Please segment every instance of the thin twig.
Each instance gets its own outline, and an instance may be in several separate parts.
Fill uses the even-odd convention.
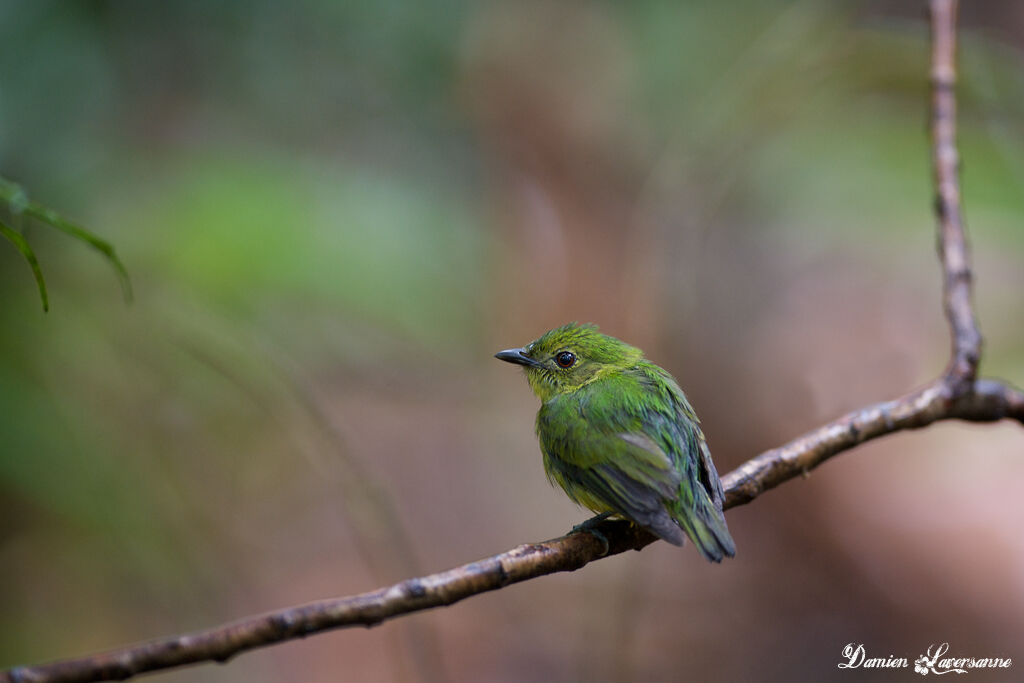
[[[961,209],[959,178],[959,156],[956,143],[956,32],[957,0],[931,0],[932,53],[930,78],[932,93],[931,127],[933,168],[936,197],[935,204],[938,222],[938,249],[944,272],[944,297],[945,313],[951,329],[952,351],[946,377],[953,397],[967,392],[975,378],[980,357],[982,340],[971,305],[971,287],[972,277]]]
[[[955,0],[931,0],[933,34],[932,73],[933,98],[932,134],[939,227],[939,250],[944,276],[943,300],[952,340],[951,360],[944,374],[923,388],[902,397],[857,410],[777,448],[764,452],[723,477],[727,508],[749,503],[766,491],[807,472],[835,455],[867,441],[902,430],[920,428],[941,420],[956,419],[981,422],[1012,419],[1024,424],[1024,393],[997,380],[975,380],[981,343],[970,300],[971,276],[959,200],[955,138]],[[355,626],[372,626],[401,615],[454,603],[467,597],[552,573],[576,570],[595,560],[630,550],[639,550],[657,538],[626,521],[603,521],[598,528],[608,540],[608,549],[590,533],[572,534],[541,543],[531,544],[441,573],[412,579],[362,595],[320,601],[256,616],[200,632],[153,641],[89,657],[0,672],[0,683],[52,683],[126,679],[141,673],[206,661],[222,662],[245,651],[331,629]]]

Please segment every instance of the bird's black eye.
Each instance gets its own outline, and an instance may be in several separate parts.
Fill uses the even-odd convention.
[[[572,366],[576,360],[576,356],[572,352],[566,351],[562,351],[557,354],[555,358],[557,364],[562,368],[568,368]]]

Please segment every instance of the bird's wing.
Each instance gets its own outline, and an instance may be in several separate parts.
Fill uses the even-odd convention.
[[[735,556],[735,544],[728,530],[722,511],[724,498],[723,489],[695,413],[675,380],[661,368],[650,364],[641,368],[641,381],[650,393],[661,398],[650,402],[659,409],[646,412],[643,422],[644,431],[673,459],[682,481],[675,504],[670,506],[673,518],[681,525],[706,559],[717,562],[726,556]]]
[[[587,505],[586,498],[597,498],[602,504],[600,510],[621,514],[673,544],[682,546],[685,538],[683,532],[665,506],[664,499],[672,495],[680,484],[654,480],[640,481],[627,474],[624,469],[613,464],[603,464],[588,469],[578,468],[574,474],[577,485],[584,493],[581,501],[566,487],[567,493],[575,500]]]
[[[627,396],[619,392],[601,391],[597,397],[579,396],[559,397],[547,403],[538,416],[538,432],[549,478],[562,486],[574,501],[598,511],[608,510],[622,514],[673,543],[682,544],[683,535],[665,509],[664,500],[677,498],[681,477],[672,459],[640,426],[639,421],[632,418]]]
[[[723,489],[700,426],[700,421],[685,395],[673,377],[660,367],[651,364],[643,370],[641,381],[647,386],[648,390],[661,395],[661,403],[665,406],[665,410],[649,413],[644,420],[644,431],[674,459],[677,467],[691,479],[699,481],[716,507],[721,508],[724,498]],[[691,507],[693,501],[684,501]]]

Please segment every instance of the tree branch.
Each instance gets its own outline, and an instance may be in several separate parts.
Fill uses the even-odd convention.
[[[952,348],[950,363],[943,375],[916,392],[854,411],[777,448],[766,451],[723,477],[727,508],[748,503],[766,491],[807,472],[835,455],[869,440],[907,429],[921,428],[941,420],[955,419],[984,422],[1009,418],[1024,424],[1024,393],[998,380],[975,380],[981,343],[971,304],[971,275],[960,207],[955,138],[955,0],[932,0],[932,143],[937,201],[939,252],[944,274],[943,301],[951,332]],[[471,596],[544,575],[578,569],[602,557],[642,548],[657,538],[628,522],[612,519],[598,525],[610,544],[607,549],[589,533],[572,534],[540,543],[522,545],[510,551],[440,573],[413,579],[360,595],[320,601],[252,617],[196,633],[156,640],[98,655],[0,672],[0,683],[52,683],[126,679],[145,672],[208,661],[223,661],[248,650],[332,629],[356,626],[373,626],[397,616],[454,603]]]
[[[247,618],[201,632],[152,641],[102,654],[35,667],[13,669],[0,675],[1,683],[47,683],[122,680],[141,673],[207,661],[223,662],[245,651],[323,631],[354,626],[374,626],[390,618],[458,602],[465,598],[556,572],[574,571],[600,558],[643,548],[658,538],[623,520],[606,520],[597,527],[610,543],[606,554],[602,543],[589,533],[571,534],[540,543],[521,545],[513,550],[436,574],[407,580],[379,590],[348,597],[319,601]],[[764,492],[809,471],[827,459],[862,442],[905,429],[920,428],[943,419],[959,419],[984,422],[1008,418],[1024,423],[1024,394],[997,381],[979,380],[968,394],[950,401],[945,380],[938,380],[923,389],[896,400],[858,410],[753,459],[723,477],[727,508],[750,502]]]
[[[967,392],[975,378],[980,357],[982,341],[971,306],[971,290],[972,276],[961,211],[959,181],[959,156],[956,144],[956,30],[957,0],[932,0],[930,5],[931,15],[932,48],[930,77],[932,93],[931,123],[932,155],[938,224],[938,248],[944,272],[944,295],[945,313],[951,329],[952,351],[946,375],[955,397]]]
[[[783,445],[765,452],[742,465],[722,478],[726,494],[725,508],[748,503],[765,491],[811,470],[830,458],[863,442],[903,430],[922,428],[940,420],[957,419],[980,422],[989,422],[1009,418],[1024,423],[1024,393],[1000,381],[980,380],[969,386],[967,393],[955,398],[948,378],[944,376],[919,390],[897,399],[859,409]]]

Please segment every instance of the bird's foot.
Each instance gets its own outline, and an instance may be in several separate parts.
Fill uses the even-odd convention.
[[[584,532],[588,533],[601,542],[603,546],[602,556],[607,555],[610,549],[610,544],[607,538],[602,532],[597,529],[598,524],[611,516],[612,512],[605,512],[588,519],[581,523],[574,526],[568,534],[572,534]]]

